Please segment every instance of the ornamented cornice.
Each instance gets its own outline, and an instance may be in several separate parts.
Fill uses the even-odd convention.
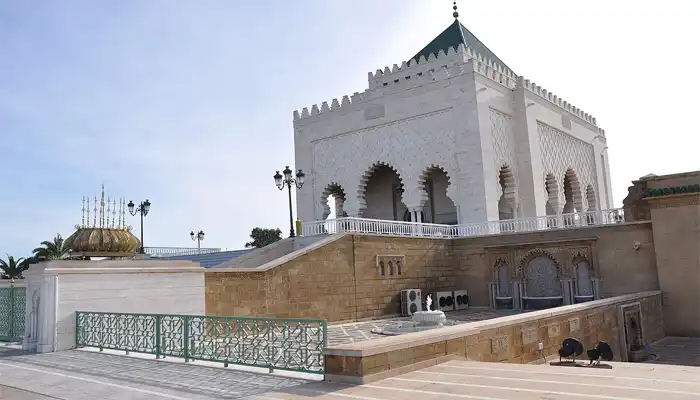
[[[700,205],[700,193],[692,192],[694,193],[688,193],[668,195],[660,197],[650,197],[646,198],[651,209],[661,209],[677,207]]]

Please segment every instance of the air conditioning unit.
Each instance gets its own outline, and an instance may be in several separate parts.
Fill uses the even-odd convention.
[[[453,291],[453,295],[455,307],[455,310],[459,310],[468,309],[469,305],[469,297],[466,290],[455,290],[457,291]]]
[[[431,294],[433,303],[432,309],[436,310],[445,311],[454,311],[454,301],[453,292],[449,291],[444,292],[436,292]]]
[[[407,289],[401,291],[401,314],[404,316],[411,316],[418,311],[422,311],[422,295],[420,289]]]

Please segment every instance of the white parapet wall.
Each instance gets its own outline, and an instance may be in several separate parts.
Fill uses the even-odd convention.
[[[24,274],[27,284],[26,328],[24,338],[24,348],[44,353],[75,348],[76,326],[76,311],[128,313],[205,315],[205,292],[204,269],[197,263],[184,260],[165,260],[143,259],[144,260],[51,261],[32,265]]]

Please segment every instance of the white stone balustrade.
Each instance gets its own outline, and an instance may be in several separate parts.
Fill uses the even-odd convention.
[[[313,236],[343,232],[349,232],[361,234],[419,237],[449,238],[479,236],[507,233],[527,232],[550,229],[563,229],[599,225],[615,224],[624,222],[624,209],[613,209],[581,213],[572,213],[537,217],[494,221],[457,225],[450,225],[384,220],[350,217],[308,222],[302,223],[302,236]]]

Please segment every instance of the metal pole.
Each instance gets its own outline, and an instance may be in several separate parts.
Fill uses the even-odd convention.
[[[200,250],[200,239],[198,235],[197,237],[197,243],[198,253]]]
[[[292,202],[291,189],[292,184],[291,182],[287,182],[288,189],[289,205],[289,212],[290,232],[290,237],[295,237],[294,225],[293,220]]]
[[[144,218],[143,205],[143,201],[139,209],[140,211],[140,220],[141,224],[140,228],[141,238],[141,244],[140,253],[143,254],[145,253],[144,248],[144,231],[143,222]]]

